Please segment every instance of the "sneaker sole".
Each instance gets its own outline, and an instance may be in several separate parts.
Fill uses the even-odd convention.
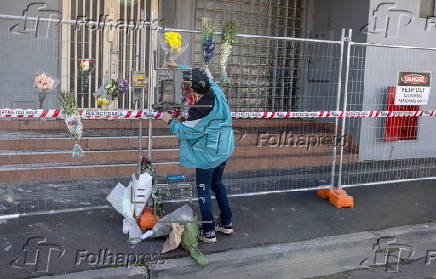
[[[217,227],[216,229],[215,227],[215,230],[223,233],[224,234],[229,235],[233,233],[233,229],[226,229],[221,227]]]
[[[216,238],[212,238],[212,239],[204,237],[199,236],[198,239],[206,243],[215,243],[217,241]]]

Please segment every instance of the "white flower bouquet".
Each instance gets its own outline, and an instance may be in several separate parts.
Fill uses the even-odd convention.
[[[232,21],[226,21],[223,28],[222,35],[222,52],[220,61],[221,69],[221,75],[220,79],[222,83],[224,83],[228,82],[227,69],[227,64],[237,37],[238,27],[236,23]]]

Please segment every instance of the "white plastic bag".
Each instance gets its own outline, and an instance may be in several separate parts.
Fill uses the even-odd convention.
[[[122,215],[126,218],[133,218],[134,216],[134,205],[132,202],[132,182],[130,182],[125,191],[123,197],[123,210]]]
[[[128,217],[123,219],[123,232],[124,234],[128,234],[129,242],[133,244],[137,244],[137,243],[141,242],[141,238],[142,232],[136,222],[134,218],[130,217]]]
[[[107,198],[108,201],[112,206],[119,214],[123,215],[123,204],[124,194],[126,190],[126,187],[120,183],[118,183],[111,192]]]
[[[127,217],[133,218],[134,216],[134,205],[132,202],[132,195],[131,193],[132,189],[132,185],[131,181],[127,187],[120,183],[118,183],[108,196],[107,199],[111,204],[113,208],[125,218],[129,218]]]
[[[124,217],[122,230],[124,234],[128,234],[129,240],[130,243],[135,244],[141,242],[141,238],[142,232],[134,217],[140,215],[147,202],[151,195],[152,189],[152,178],[147,172],[139,176],[138,180],[133,173],[132,180],[127,187],[126,187],[120,183],[117,184],[108,196],[107,199],[114,209]],[[137,198],[139,194],[141,198]]]
[[[156,225],[149,231],[142,235],[142,239],[165,236],[171,232],[172,228],[171,223],[177,223],[182,224],[185,222],[190,222],[193,218],[193,211],[191,207],[187,204],[186,204],[160,219]]]
[[[152,177],[148,173],[144,173],[139,176],[139,179],[136,179],[136,175],[132,174],[132,180],[127,187],[126,187],[120,183],[118,183],[107,198],[115,210],[126,218],[131,217],[140,216],[141,213],[151,195],[152,191]]]
[[[139,176],[139,179],[136,179],[136,175],[132,174],[132,188],[134,192],[134,216],[138,217],[139,216],[140,216],[147,202],[151,195],[152,191],[152,175],[151,177],[148,173],[144,173]]]

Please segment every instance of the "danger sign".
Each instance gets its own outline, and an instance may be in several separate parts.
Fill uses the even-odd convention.
[[[395,100],[395,105],[427,105],[430,93],[431,79],[431,73],[427,72],[399,72],[398,84],[397,85]]]

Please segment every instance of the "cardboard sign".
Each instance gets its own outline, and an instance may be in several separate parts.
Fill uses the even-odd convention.
[[[430,93],[431,79],[431,73],[427,72],[399,72],[398,84],[397,85],[395,97],[395,105],[427,105]]]
[[[132,87],[136,88],[141,87],[141,88],[147,86],[148,82],[148,78],[144,72],[135,72],[132,74],[132,78],[131,87]]]

